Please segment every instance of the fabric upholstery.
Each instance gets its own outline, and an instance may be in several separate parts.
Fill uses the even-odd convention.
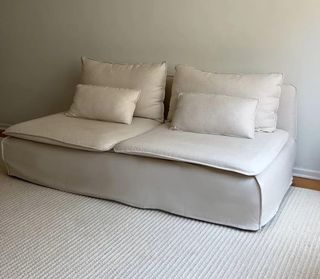
[[[283,198],[291,183],[295,147],[293,141],[289,141],[271,164],[259,176],[247,176],[231,172],[189,163],[122,154],[111,152],[92,152],[39,143],[10,137],[4,141],[4,158],[9,174],[35,183],[70,192],[113,200],[138,207],[159,209],[187,217],[249,230],[257,230],[271,220],[276,213]]]
[[[285,130],[289,133],[292,138],[296,139],[297,135],[297,120],[298,116],[297,109],[297,91],[295,87],[291,85],[286,84],[282,86],[280,101],[280,105],[278,111],[278,117],[277,128]]]
[[[154,120],[134,117],[131,125],[76,118],[66,116],[63,112],[57,114],[48,116],[14,125],[8,128],[4,133],[7,135],[39,142],[93,151],[106,151],[112,149],[115,144],[119,142],[146,132],[159,125],[159,122]]]
[[[139,98],[140,92],[139,90],[105,87],[89,85],[77,84],[76,91],[70,110],[65,114],[69,116],[113,122],[131,124],[136,104]]]
[[[141,94],[136,106],[134,116],[148,118],[162,121],[164,112],[163,103],[165,92],[165,86],[167,70],[167,66],[165,62],[158,64],[116,64],[101,62],[86,58],[82,58],[82,83],[94,85],[141,90]]]
[[[114,152],[167,159],[192,163],[240,173],[246,175],[256,175],[262,172],[274,160],[288,140],[288,132],[281,130],[277,130],[272,133],[257,132],[254,139],[230,137],[218,135],[200,134],[171,130],[166,123],[154,129],[149,132],[131,139],[121,142],[114,147]]]
[[[277,112],[279,105],[279,100],[281,93],[281,87],[283,80],[282,74],[219,74],[204,72],[196,69],[190,66],[177,65],[172,90],[168,120],[170,121],[176,108],[177,97],[179,93],[183,92],[200,93],[208,93],[257,99],[259,100],[257,109],[256,122],[256,130],[271,132],[276,129],[277,121]]]
[[[171,129],[204,134],[214,134],[238,137],[253,138],[255,130],[255,119],[257,103],[257,100],[253,99],[241,98],[222,95],[191,93],[179,93],[177,105],[171,124]]]

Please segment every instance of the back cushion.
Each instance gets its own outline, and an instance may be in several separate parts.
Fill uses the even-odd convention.
[[[170,122],[176,107],[177,97],[180,93],[202,93],[224,95],[247,98],[257,99],[258,101],[255,124],[255,130],[260,131],[272,132],[276,129],[277,119],[277,112],[279,105],[279,101],[281,93],[281,87],[283,80],[282,74],[218,74],[200,71],[190,66],[177,65],[172,88],[172,93],[168,118]]]
[[[124,88],[140,90],[141,94],[135,109],[134,116],[148,118],[163,121],[163,115],[164,111],[163,102],[165,93],[165,89],[167,66],[165,62],[158,64],[114,64],[97,61],[82,57],[82,83],[86,84],[119,88]]]

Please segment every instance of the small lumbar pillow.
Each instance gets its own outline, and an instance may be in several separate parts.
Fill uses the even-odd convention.
[[[139,90],[106,87],[80,84],[76,86],[76,92],[70,110],[65,114],[69,116],[112,122],[131,124],[136,104],[139,98],[140,92]]]
[[[255,125],[255,129],[258,131],[272,132],[276,129],[277,119],[277,112],[279,105],[281,91],[281,87],[283,80],[282,74],[222,74],[205,72],[186,65],[177,65],[172,90],[168,120],[171,120],[176,106],[177,97],[181,92],[188,93],[208,93],[232,96],[237,97],[257,99],[258,101]]]
[[[105,86],[117,88],[127,88],[141,90],[141,94],[137,104],[134,116],[153,119],[160,121],[163,121],[164,107],[163,102],[165,94],[165,89],[167,70],[167,66],[165,62],[157,64],[116,64],[96,61],[88,58],[82,57],[82,83],[87,84],[101,86]]]
[[[255,126],[255,116],[258,100],[253,99],[234,97],[223,95],[191,93],[179,93],[176,109],[171,124],[172,129],[204,134],[215,134],[229,136],[250,138],[254,138]]]

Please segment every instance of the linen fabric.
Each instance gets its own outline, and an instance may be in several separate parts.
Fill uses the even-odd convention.
[[[257,99],[258,101],[255,125],[255,130],[260,131],[272,132],[276,129],[277,121],[277,112],[279,105],[279,100],[281,93],[281,87],[283,80],[282,74],[220,74],[205,72],[186,65],[177,65],[172,90],[172,94],[170,102],[170,108],[168,116],[168,120],[171,121],[175,110],[178,96],[180,92],[189,93],[207,93]]]
[[[177,105],[172,121],[171,125],[171,129],[204,134],[214,134],[239,137],[254,138],[255,128],[255,114],[258,101],[253,99],[241,98],[222,95],[189,93],[179,93]]]
[[[120,88],[126,88],[140,90],[141,94],[136,106],[134,116],[154,119],[159,121],[163,120],[164,107],[163,102],[165,94],[165,86],[166,82],[167,66],[165,62],[158,64],[116,64],[96,61],[88,58],[82,57],[82,83],[87,84]]]
[[[65,114],[69,116],[98,120],[131,124],[134,111],[141,91],[121,88],[114,88],[79,84],[76,88],[76,92],[70,110]]]

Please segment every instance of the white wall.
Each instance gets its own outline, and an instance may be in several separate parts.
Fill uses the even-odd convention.
[[[73,87],[79,76],[79,57],[83,55],[104,60],[124,62],[138,62],[169,61],[172,73],[174,64],[183,63],[190,64],[206,70],[224,72],[284,72],[286,82],[294,84],[298,88],[299,98],[299,127],[297,168],[305,169],[315,176],[320,175],[320,4],[320,0],[192,0],[89,0],[15,0],[1,0],[0,14],[0,123],[10,124],[66,109],[70,103],[73,93]]]

